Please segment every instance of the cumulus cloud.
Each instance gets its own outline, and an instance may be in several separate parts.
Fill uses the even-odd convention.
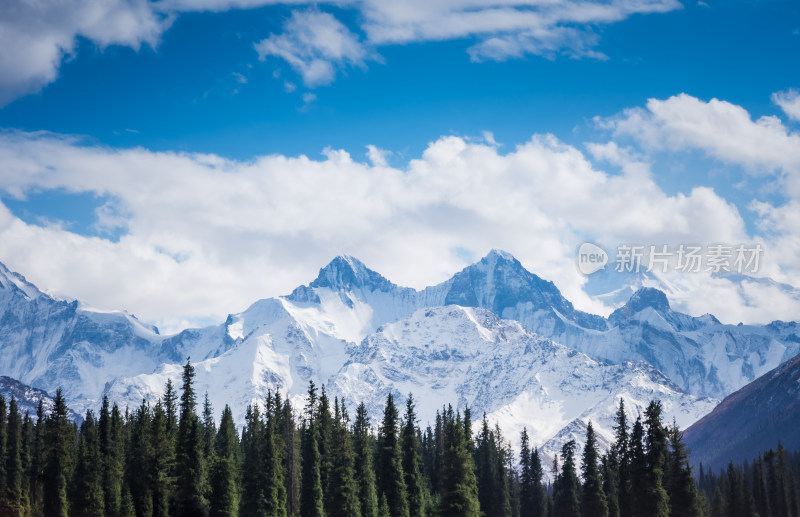
[[[548,135],[540,135],[504,154],[496,143],[446,136],[430,144],[423,154],[400,168],[386,165],[382,150],[370,149],[371,164],[359,162],[342,150],[327,150],[321,159],[272,155],[245,162],[210,155],[111,149],[48,133],[0,133],[0,161],[5,164],[0,189],[19,197],[36,190],[61,189],[67,192],[93,192],[115,201],[98,213],[108,225],[126,228],[118,242],[75,234],[61,227],[28,225],[0,206],[0,259],[41,285],[105,308],[124,308],[174,330],[184,323],[216,321],[262,297],[283,294],[315,277],[317,270],[339,252],[353,254],[397,283],[419,287],[442,281],[467,264],[464,256],[479,257],[495,246],[513,252],[528,268],[553,281],[583,308],[603,310],[582,291],[584,280],[573,265],[576,243],[588,236],[603,242],[643,241],[648,242],[745,240],[747,236],[737,209],[704,186],[684,194],[668,195],[655,184],[645,163],[613,176],[594,166],[581,151]]]
[[[682,8],[679,0],[588,0],[580,2],[565,0],[520,0],[513,2],[502,0],[414,0],[399,2],[392,0],[344,0],[335,2],[289,1],[297,6],[281,34],[274,34],[254,44],[260,58],[275,56],[284,60],[299,73],[308,87],[331,83],[339,68],[364,65],[380,46],[420,42],[475,38],[478,42],[468,50],[473,61],[504,60],[532,54],[554,57],[559,54],[604,59],[603,55],[593,49],[598,39],[591,27],[617,22],[636,14],[661,13]],[[85,37],[99,46],[122,45],[138,48],[143,44],[154,46],[175,17],[186,12],[246,9],[286,3],[272,0],[110,0],[99,2],[88,0],[66,0],[55,2],[31,2],[22,0],[0,2],[0,106],[24,94],[38,91],[54,80],[64,59],[75,52],[77,37]],[[358,12],[359,28],[366,35],[363,40],[332,15],[309,6],[332,6]]]
[[[789,118],[800,122],[800,91],[793,89],[789,89],[784,91],[774,93],[772,96],[772,101],[780,107]]]
[[[254,45],[260,59],[264,60],[269,56],[275,56],[285,60],[302,76],[305,86],[312,87],[328,84],[334,80],[337,67],[350,66],[364,66],[364,61],[367,56],[367,50],[357,37],[343,24],[330,14],[314,10],[294,12],[284,25],[282,34],[273,34]]]
[[[647,150],[699,150],[726,164],[740,165],[753,174],[764,175],[775,175],[793,197],[800,197],[800,134],[792,131],[776,116],[763,116],[754,120],[743,107],[718,99],[707,101],[685,94],[680,94],[665,100],[649,99],[645,108],[635,108],[627,110],[617,117],[599,121],[601,126],[612,130],[616,137],[624,136],[631,137]]]
[[[77,36],[87,37],[101,47],[112,45],[126,45],[137,49],[143,44],[156,45],[161,34],[170,24],[172,15],[154,10],[154,3],[144,0],[111,0],[100,2],[81,0],[67,0],[55,2],[34,2],[23,0],[8,0],[0,3],[0,81],[0,106],[21,95],[38,91],[57,77],[59,68],[64,57],[74,54]]]

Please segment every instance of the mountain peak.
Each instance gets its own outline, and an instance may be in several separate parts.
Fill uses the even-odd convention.
[[[336,290],[366,288],[385,291],[396,286],[378,273],[366,267],[364,263],[354,257],[342,254],[336,257],[327,265],[321,269],[317,278],[308,287],[326,287]]]
[[[647,308],[651,308],[660,313],[667,313],[670,309],[669,302],[665,293],[659,289],[648,287],[642,287],[634,293],[625,305],[614,311],[610,317],[612,320],[622,316],[626,317],[630,317],[638,313]]]
[[[24,276],[12,271],[0,261],[0,290],[17,291],[21,293],[26,299],[31,300],[39,297],[42,293],[37,287],[26,280]]]
[[[494,260],[492,261],[502,260],[514,262],[519,262],[512,254],[507,252],[503,250],[496,249],[492,249],[482,260],[487,260],[485,261]]]

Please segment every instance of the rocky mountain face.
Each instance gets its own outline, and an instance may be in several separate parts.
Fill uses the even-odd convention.
[[[190,355],[197,369],[197,392],[207,391],[217,411],[227,402],[241,421],[246,406],[277,388],[300,403],[310,380],[327,386],[332,396],[342,396],[350,405],[365,400],[375,417],[389,390],[402,397],[414,392],[424,424],[445,402],[471,408],[476,416],[486,411],[514,440],[523,425],[532,431],[532,441],[554,450],[569,437],[581,437],[590,418],[603,438],[610,438],[611,415],[621,396],[634,414],[654,397],[663,401],[667,417],[686,427],[709,411],[716,401],[798,353],[798,324],[777,322],[766,326],[726,326],[709,315],[695,318],[672,310],[663,292],[642,288],[607,319],[579,311],[552,284],[529,272],[510,254],[494,251],[442,283],[419,291],[395,285],[354,258],[342,255],[320,270],[317,279],[285,296],[257,301],[242,313],[232,314],[220,325],[165,336],[124,312],[100,312],[73,301],[55,300],[4,267],[0,271],[0,373],[51,392],[62,385],[71,405],[80,412],[97,407],[103,395],[132,406],[161,396],[168,377],[178,384],[183,363]]]
[[[712,411],[686,430],[683,436],[692,452],[692,460],[696,465],[700,463],[715,471],[725,467],[729,461],[739,463],[745,460],[752,461],[757,454],[776,448],[779,439],[788,450],[800,450],[800,356],[796,356],[727,397]]]

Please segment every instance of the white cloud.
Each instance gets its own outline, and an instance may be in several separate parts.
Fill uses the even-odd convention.
[[[23,0],[6,0],[0,3],[0,100],[0,107],[23,94],[36,92],[56,78],[61,62],[75,51],[77,36],[87,37],[101,47],[118,44],[138,48],[143,44],[156,45],[162,32],[170,25],[172,17],[156,11],[153,3],[146,0],[109,0],[101,2],[85,0],[66,0],[54,2],[34,2]]]
[[[780,107],[789,118],[800,122],[800,91],[793,89],[789,89],[784,91],[774,93],[772,96],[772,101]]]
[[[284,32],[278,35],[274,34],[254,45],[260,59],[265,61],[268,56],[274,56],[284,59],[301,75],[306,86],[313,87],[328,84],[334,80],[337,67],[350,66],[364,66],[364,61],[367,56],[367,51],[356,35],[330,14],[314,10],[294,12],[284,25]]]
[[[645,108],[628,109],[616,118],[599,121],[600,125],[613,130],[616,137],[624,136],[631,137],[647,150],[699,150],[724,163],[739,165],[756,175],[774,175],[784,186],[790,196],[800,197],[800,134],[791,131],[776,116],[762,116],[754,121],[743,107],[716,98],[706,102],[686,94],[682,94],[663,100],[649,99]]]
[[[504,60],[531,54],[553,57],[559,54],[604,59],[604,55],[592,49],[598,41],[592,27],[618,22],[635,14],[660,13],[683,8],[679,0],[589,0],[578,2],[567,0],[468,0],[412,0],[401,2],[393,0],[344,0],[318,3],[289,1],[300,8],[291,15],[282,34],[274,34],[255,44],[260,57],[276,56],[286,60],[302,77],[307,86],[317,86],[333,82],[338,68],[364,65],[365,61],[376,56],[374,49],[381,46],[419,42],[474,38],[478,41],[468,51],[473,60]],[[23,0],[6,0],[0,5],[0,106],[20,96],[37,91],[56,79],[62,61],[75,52],[77,36],[85,37],[99,46],[123,45],[138,49],[143,44],[156,46],[161,35],[180,13],[254,8],[287,3],[274,0],[164,0],[157,2],[146,0],[73,0],[34,2]],[[357,11],[358,24],[366,36],[364,41],[330,14],[315,10],[317,5]]]
[[[146,319],[173,328],[181,322],[221,320],[227,312],[240,310],[256,299],[285,293],[316,276],[316,270],[338,253],[351,253],[397,283],[420,287],[443,280],[465,265],[464,255],[481,256],[492,248],[508,249],[537,274],[555,281],[580,307],[601,309],[581,290],[584,280],[573,265],[576,243],[588,236],[603,242],[743,241],[747,236],[737,209],[706,187],[685,194],[667,195],[654,183],[645,164],[612,176],[594,167],[579,150],[542,134],[502,155],[495,144],[448,136],[431,143],[422,155],[401,169],[382,164],[376,153],[372,165],[356,162],[344,151],[327,150],[323,159],[271,155],[244,162],[208,155],[110,149],[51,134],[10,132],[0,134],[0,160],[4,165],[0,189],[21,197],[33,189],[96,193],[114,199],[113,205],[99,210],[100,224],[127,229],[118,242],[76,235],[63,228],[28,225],[0,206],[0,259],[41,286],[72,295],[102,308],[125,308]]]

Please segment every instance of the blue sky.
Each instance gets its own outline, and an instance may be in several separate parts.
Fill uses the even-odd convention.
[[[72,1],[35,13],[12,3],[0,25],[0,156],[1,260],[43,286],[106,308],[128,308],[170,328],[219,318],[260,297],[280,294],[311,277],[335,253],[351,253],[397,282],[419,287],[443,279],[493,247],[508,249],[533,270],[554,281],[583,308],[607,310],[587,296],[570,257],[583,239],[592,239],[612,247],[621,242],[663,243],[736,241],[769,243],[770,260],[763,274],[788,284],[800,285],[796,221],[800,221],[800,135],[800,5],[792,0],[680,2],[673,0],[556,2],[438,1],[396,3],[371,0],[326,4],[274,4],[268,0]],[[707,300],[733,289],[741,302],[730,319],[768,320],[785,314],[761,303],[770,297],[742,286],[681,279],[675,292],[685,293],[689,312],[719,309]],[[579,208],[535,196],[553,187],[572,200],[591,199],[593,181],[597,195],[621,199],[638,194],[645,202]],[[219,201],[213,195],[234,184],[243,189]],[[186,206],[206,210],[200,221]],[[506,185],[490,198],[487,186]],[[132,279],[119,281],[120,268]]]

